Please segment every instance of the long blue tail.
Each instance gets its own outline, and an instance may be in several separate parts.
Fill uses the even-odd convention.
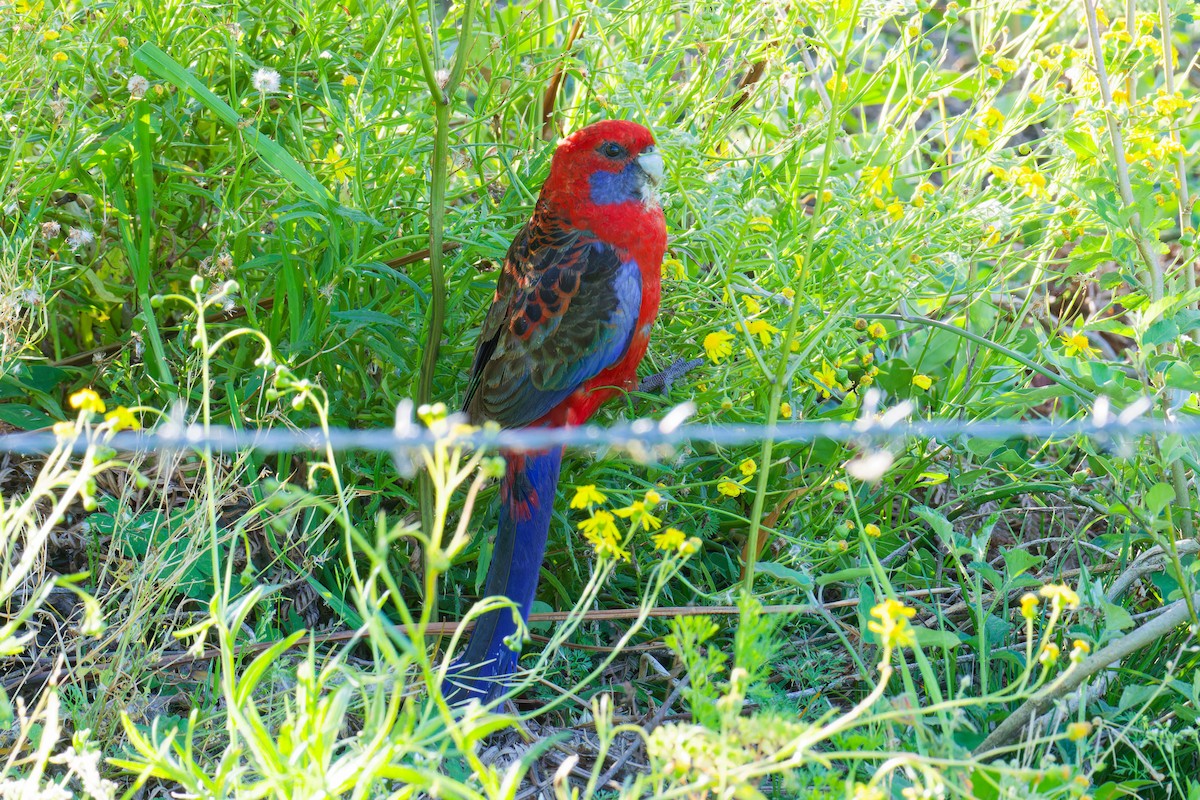
[[[552,515],[563,450],[556,448],[551,450],[508,454],[506,471],[500,485],[500,504],[499,525],[485,588],[485,596],[505,596],[517,604],[523,619],[527,618],[535,595]],[[515,672],[519,651],[508,648],[504,640],[518,629],[510,608],[488,612],[477,620],[464,653],[451,669],[444,692],[451,705],[464,704],[474,697],[485,703],[504,691],[507,677]]]

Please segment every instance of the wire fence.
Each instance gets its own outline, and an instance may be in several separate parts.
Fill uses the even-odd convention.
[[[416,420],[411,402],[403,402],[397,412],[397,424],[391,429],[253,429],[187,423],[178,414],[149,431],[121,431],[104,437],[103,444],[120,452],[203,450],[222,453],[253,451],[268,453],[324,450],[390,452],[408,458],[443,441],[453,429],[455,442],[472,449],[531,450],[560,446],[585,450],[622,449],[641,459],[688,443],[706,443],[733,448],[770,439],[778,444],[829,441],[886,449],[886,443],[916,438],[946,440],[963,438],[1061,440],[1083,437],[1099,441],[1120,442],[1147,435],[1200,438],[1200,416],[1149,416],[1153,403],[1146,397],[1119,411],[1102,398],[1087,416],[1068,419],[912,419],[913,408],[906,403],[879,413],[869,406],[857,421],[786,421],[774,425],[686,423],[696,410],[690,403],[674,407],[658,420],[639,419],[606,427],[595,425],[559,428],[490,429],[486,427],[456,428],[454,416],[429,428]],[[55,433],[49,431],[0,435],[0,454],[47,454],[62,443]],[[83,451],[89,443],[81,437],[72,447]]]

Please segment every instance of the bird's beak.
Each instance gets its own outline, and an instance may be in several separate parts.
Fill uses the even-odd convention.
[[[651,146],[644,150],[637,158],[638,165],[645,174],[652,185],[656,187],[662,182],[664,175],[664,161],[662,155],[653,148],[655,147]]]

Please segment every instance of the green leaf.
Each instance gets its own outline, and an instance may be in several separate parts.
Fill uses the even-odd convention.
[[[0,404],[0,420],[19,429],[28,431],[47,427],[54,424],[55,420],[49,416],[43,411],[27,404]]]
[[[918,645],[921,649],[935,648],[940,649],[951,649],[962,644],[961,638],[956,634],[949,631],[919,627],[913,627]]]
[[[1004,561],[1007,573],[1010,579],[1015,578],[1033,567],[1040,565],[1045,560],[1045,556],[1033,554],[1023,549],[1011,549],[1005,551],[1002,556]]]
[[[1173,486],[1164,482],[1159,482],[1150,488],[1144,495],[1144,503],[1153,515],[1159,515],[1174,498],[1175,494]]]
[[[756,568],[758,572],[768,575],[784,583],[796,586],[805,591],[814,589],[814,581],[811,575],[782,565],[775,562],[759,562]]]

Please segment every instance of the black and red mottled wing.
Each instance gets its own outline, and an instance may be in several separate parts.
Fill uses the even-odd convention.
[[[463,408],[474,422],[492,420],[504,427],[519,427],[539,420],[586,381],[617,361],[626,351],[633,334],[641,303],[641,279],[637,264],[628,259],[623,261],[617,251],[584,231],[575,230],[536,215],[515,238],[509,250],[492,305],[481,331]]]

